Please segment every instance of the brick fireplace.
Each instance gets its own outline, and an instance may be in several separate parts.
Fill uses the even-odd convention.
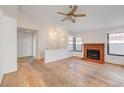
[[[84,58],[82,59],[89,61],[98,63],[103,64],[104,62],[104,44],[84,44]]]

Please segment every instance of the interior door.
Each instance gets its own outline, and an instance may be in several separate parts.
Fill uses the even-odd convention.
[[[17,35],[18,39],[17,41],[19,42],[17,42],[18,46],[18,57],[32,56],[33,56],[33,37],[32,33],[24,32],[20,32],[22,31],[18,32],[18,37]]]
[[[24,33],[23,38],[23,56],[33,56],[33,38],[31,33]]]

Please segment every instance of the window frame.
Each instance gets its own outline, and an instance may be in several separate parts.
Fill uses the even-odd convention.
[[[68,43],[70,47],[70,45],[71,45],[73,49],[71,51],[69,48],[69,52],[74,52],[74,37],[70,37],[72,38],[71,42],[72,40],[73,44]],[[70,43],[70,40],[69,41]]]
[[[82,50],[82,44],[80,44],[81,46],[81,50],[79,51],[76,49],[77,44],[76,43],[76,38],[80,38],[78,37],[72,37],[73,39],[73,45],[72,43],[73,47],[73,50],[69,50],[70,52],[82,52],[83,48]],[[81,39],[82,39],[82,38],[81,37]],[[83,42],[83,41],[82,40],[82,42]],[[70,44],[69,43],[69,45],[70,45]]]
[[[74,37],[74,51],[77,52],[82,52],[82,44],[80,44],[81,46],[81,51],[78,51],[76,48],[77,44],[76,43],[76,38],[80,38],[83,39],[80,37]]]
[[[109,43],[110,38],[109,40],[109,35],[113,33],[107,33],[107,53],[108,55],[119,56],[124,56],[124,55],[118,54],[116,54],[110,53],[110,48],[108,47],[110,46]],[[115,33],[124,33],[124,32],[112,32]]]

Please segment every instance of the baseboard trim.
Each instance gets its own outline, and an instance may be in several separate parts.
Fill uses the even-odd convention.
[[[50,60],[45,61],[47,60],[44,61],[45,64],[48,63],[59,61],[70,57],[62,57],[64,58],[60,58],[53,60],[48,61]]]
[[[117,65],[123,67],[124,67],[124,65],[123,64],[119,64],[108,62],[104,62],[108,64]]]
[[[69,57],[65,57],[61,59],[53,60],[46,63],[45,64],[53,62],[55,62],[63,60],[70,58],[75,58],[73,57],[81,59],[81,57],[75,56],[67,56]]]
[[[16,72],[17,70],[17,68],[13,69],[14,70],[4,72],[3,75],[0,76],[0,87],[2,83],[5,75],[9,73]]]

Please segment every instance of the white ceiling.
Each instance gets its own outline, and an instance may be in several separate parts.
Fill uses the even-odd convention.
[[[29,6],[31,5],[27,5],[23,6],[19,6],[19,10],[18,12],[22,13],[28,16],[31,16],[40,21],[44,20],[48,20],[55,23],[55,24],[59,24],[64,26],[69,30],[84,30],[95,29],[111,27],[119,26],[123,26],[124,24],[124,6],[114,5],[102,6],[104,5],[80,5],[78,11],[76,12],[82,13],[86,13],[87,15],[86,17],[76,18],[76,23],[74,23],[74,24],[69,21],[61,22],[60,20],[64,18],[64,16],[60,15],[57,14],[58,11],[67,12],[69,10],[69,6],[65,6],[59,5],[58,6],[52,5],[41,5],[37,6],[35,5]]]
[[[4,16],[6,16],[16,18],[17,16],[17,5],[0,5],[0,7],[2,10]]]

